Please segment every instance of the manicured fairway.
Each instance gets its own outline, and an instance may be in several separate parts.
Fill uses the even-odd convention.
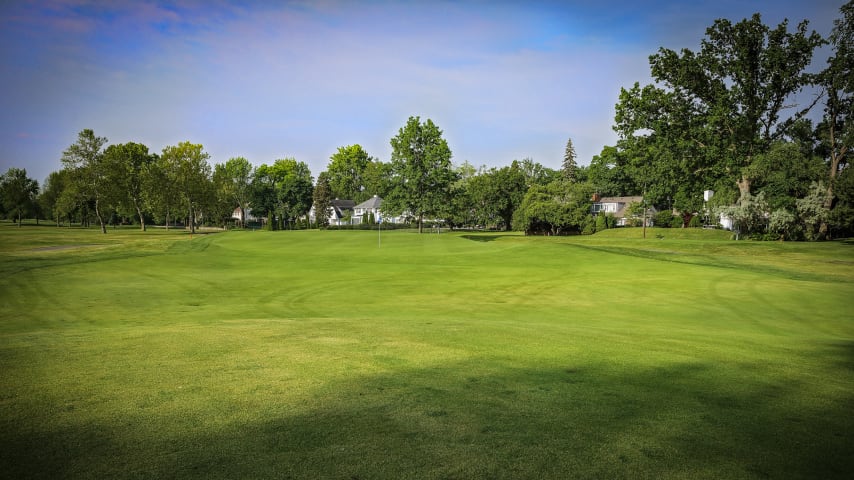
[[[854,461],[854,243],[815,244],[731,242],[709,231],[650,230],[644,240],[637,229],[611,231],[590,237],[553,238],[477,233],[422,234],[384,231],[380,247],[376,231],[235,232],[190,236],[184,232],[116,230],[105,236],[92,230],[0,226],[0,478],[850,478]]]

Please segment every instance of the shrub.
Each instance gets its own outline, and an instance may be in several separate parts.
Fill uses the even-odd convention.
[[[688,227],[691,228],[698,228],[702,227],[702,222],[699,216],[700,215],[694,215],[689,222]]]
[[[663,210],[656,213],[653,218],[653,222],[654,226],[664,228],[670,228],[672,225],[672,213],[668,210]]]

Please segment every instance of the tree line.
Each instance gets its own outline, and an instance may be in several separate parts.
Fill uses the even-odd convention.
[[[421,230],[426,221],[553,234],[588,233],[613,225],[612,218],[590,216],[592,194],[607,196],[643,195],[645,206],[660,210],[654,222],[660,226],[686,226],[698,223],[698,214],[728,216],[742,234],[763,238],[822,239],[854,234],[854,176],[847,164],[854,136],[851,119],[854,85],[854,1],[844,5],[827,39],[808,29],[807,20],[791,28],[786,20],[775,26],[764,25],[758,14],[736,23],[721,18],[708,28],[698,51],[661,49],[649,57],[653,84],[622,89],[617,103],[613,129],[619,134],[616,145],[606,147],[585,166],[579,166],[571,138],[567,142],[561,170],[552,170],[530,159],[514,160],[507,166],[490,168],[451,163],[452,153],[438,125],[412,116],[391,141],[392,153],[389,163],[371,156],[359,145],[340,146],[316,181],[306,164],[290,157],[254,167],[241,156],[212,167],[202,145],[183,142],[155,154],[139,143],[113,145],[86,129],[62,155],[62,169],[50,175],[41,189],[22,169],[10,169],[0,180],[3,213],[18,220],[28,214],[64,223],[97,221],[104,233],[109,222],[137,222],[143,230],[152,221],[169,226],[177,221],[191,230],[202,224],[226,225],[236,207],[240,212],[237,226],[245,226],[249,208],[269,229],[324,227],[325,215],[318,215],[316,225],[307,225],[309,209],[325,212],[335,197],[360,202],[376,195],[384,198],[384,215],[407,215]],[[812,71],[815,51],[827,45],[831,54],[821,71]],[[709,202],[704,199],[706,189],[716,192]]]

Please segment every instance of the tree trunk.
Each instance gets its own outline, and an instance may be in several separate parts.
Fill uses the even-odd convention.
[[[831,163],[829,175],[829,179],[824,204],[824,208],[829,211],[832,207],[834,198],[833,189],[833,183],[838,171],[839,165],[844,154],[845,150],[841,152],[831,151]],[[829,228],[827,221],[822,220],[819,229],[819,239],[830,239]]]
[[[193,206],[190,206],[188,214],[189,214],[188,220],[190,228],[190,231],[191,235],[195,233],[195,224],[194,211],[192,207]]]
[[[743,174],[741,180],[736,182],[739,189],[740,194],[740,198],[750,194],[751,179],[747,177]]]
[[[419,234],[423,233],[423,213],[419,213],[418,224],[418,230]]]
[[[100,209],[99,199],[96,199],[95,204],[95,212],[99,222],[102,234],[106,234],[107,232],[106,226],[101,212]]]
[[[146,230],[146,226],[143,214],[140,208],[137,203],[138,202],[134,202],[139,218],[141,226],[141,229],[144,233]]]

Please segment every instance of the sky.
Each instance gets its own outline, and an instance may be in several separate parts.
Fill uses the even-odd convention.
[[[184,141],[203,145],[213,165],[241,155],[257,166],[290,157],[307,163],[316,178],[339,147],[358,143],[372,156],[388,163],[391,155],[390,141],[413,115],[432,120],[442,129],[457,165],[466,161],[475,166],[499,167],[526,157],[556,170],[561,165],[567,140],[571,138],[581,166],[617,139],[611,127],[620,89],[650,82],[648,57],[660,48],[697,50],[706,30],[718,17],[737,21],[759,12],[768,26],[789,18],[791,28],[804,19],[823,37],[828,34],[844,0],[584,1],[246,1],[208,0],[169,2],[137,0],[89,1],[78,0],[0,1],[0,174],[11,167],[26,168],[30,177],[43,182],[50,172],[61,169],[62,152],[76,141],[78,132],[88,127],[114,144],[137,141],[155,152]],[[828,54],[819,53],[814,61],[823,64]]]

